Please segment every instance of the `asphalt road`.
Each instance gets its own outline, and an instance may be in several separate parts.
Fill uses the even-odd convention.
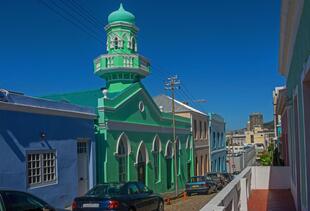
[[[208,195],[194,195],[189,197],[189,195],[185,200],[182,198],[178,199],[171,202],[171,205],[166,205],[165,203],[165,211],[178,211],[176,210],[183,211],[198,211],[216,195],[216,193]]]

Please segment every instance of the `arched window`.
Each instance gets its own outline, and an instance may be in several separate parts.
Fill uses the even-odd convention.
[[[171,141],[168,141],[167,145],[166,146],[165,152],[165,156],[167,159],[171,159],[173,156],[173,145]]]
[[[225,146],[224,138],[223,137],[223,133],[221,133],[221,145],[224,146]]]
[[[134,37],[133,36],[131,40],[131,44],[132,46],[131,45],[132,50],[136,51],[136,42]]]
[[[146,184],[146,164],[149,160],[147,149],[145,144],[141,141],[138,148],[138,152],[136,157],[137,173],[138,177],[138,181],[143,183]]]
[[[127,165],[128,159],[128,155],[130,151],[129,141],[128,140],[127,136],[123,133],[122,133],[119,138],[117,144],[116,155],[118,159],[119,181],[120,182],[126,182],[127,180],[127,175],[128,163]]]
[[[125,182],[127,179],[127,161],[126,146],[123,140],[120,143],[118,150],[119,164],[119,181],[121,182]]]
[[[116,36],[114,39],[114,49],[118,49],[119,45],[118,47],[118,38]]]
[[[215,158],[214,162],[214,166],[212,167],[214,167],[213,172],[214,172],[218,171],[216,170],[217,166],[217,160]]]
[[[166,145],[165,151],[166,165],[166,170],[167,176],[166,174],[167,182],[166,180],[167,184],[167,189],[170,189],[172,186],[172,179],[173,181],[172,176],[173,176],[172,173],[172,166],[173,150],[173,145],[171,141],[168,141]]]
[[[159,136],[156,136],[153,142],[153,150],[152,148],[153,155],[154,161],[153,159],[154,171],[154,176],[155,182],[158,182],[160,179],[159,173],[160,165],[160,150],[161,146],[160,141],[158,137]]]

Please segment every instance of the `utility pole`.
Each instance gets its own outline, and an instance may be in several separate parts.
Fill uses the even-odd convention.
[[[174,91],[177,89],[179,89],[180,82],[178,79],[177,75],[173,76],[170,76],[172,77],[168,78],[167,82],[165,82],[165,89],[171,91],[172,109],[172,118],[173,134],[174,152],[174,167],[175,185],[175,195],[178,196],[178,184],[177,165],[177,149],[178,151],[176,144],[176,134],[175,115],[175,95]]]

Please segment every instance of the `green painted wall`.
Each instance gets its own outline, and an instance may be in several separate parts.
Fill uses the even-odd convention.
[[[156,192],[165,192],[174,190],[173,185],[171,189],[167,189],[167,160],[164,156],[166,144],[167,144],[168,140],[171,140],[171,134],[158,134],[161,141],[162,147],[160,154],[160,171],[159,182],[156,182],[154,176],[154,170],[153,165],[154,161],[152,151],[151,153],[153,141],[155,137],[154,133],[125,132],[128,137],[130,141],[132,153],[129,156],[129,180],[137,180],[137,169],[135,165],[137,152],[139,144],[143,140],[146,146],[150,161],[147,165],[147,174],[146,183],[150,188]],[[106,164],[106,180],[102,181],[99,180],[99,182],[114,181],[118,181],[118,160],[114,154],[113,154],[116,150],[116,144],[119,137],[123,131],[109,131],[106,142],[107,157]],[[187,170],[186,165],[190,156],[190,149],[186,148],[186,142],[189,135],[178,135],[181,145],[180,161],[181,161],[180,169],[180,173],[178,176],[179,187],[183,189],[187,180]],[[173,168],[173,163],[171,167],[172,176],[171,179],[173,184],[174,180]]]
[[[302,105],[302,101],[303,95],[302,96],[301,78],[301,74],[303,70],[303,66],[307,60],[307,59],[310,54],[310,1],[304,1],[304,5],[302,15],[300,20],[299,27],[294,47],[294,51],[287,81],[288,95],[291,100],[291,105],[294,106],[293,103],[295,89],[297,89],[299,120],[299,140],[295,140],[295,145],[299,144],[300,154],[296,155],[296,151],[292,150],[293,156],[299,156],[300,158],[300,171],[296,174],[300,174],[301,202],[302,206],[309,208],[308,193],[310,188],[307,184],[307,168],[309,168],[309,162],[306,157],[306,146],[304,134],[304,114]],[[291,112],[291,116],[297,115],[292,109]],[[294,131],[294,123],[291,127],[291,131]]]

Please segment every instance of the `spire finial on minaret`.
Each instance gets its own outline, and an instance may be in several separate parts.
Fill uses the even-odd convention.
[[[124,10],[123,5],[121,2],[120,5],[119,10]]]

